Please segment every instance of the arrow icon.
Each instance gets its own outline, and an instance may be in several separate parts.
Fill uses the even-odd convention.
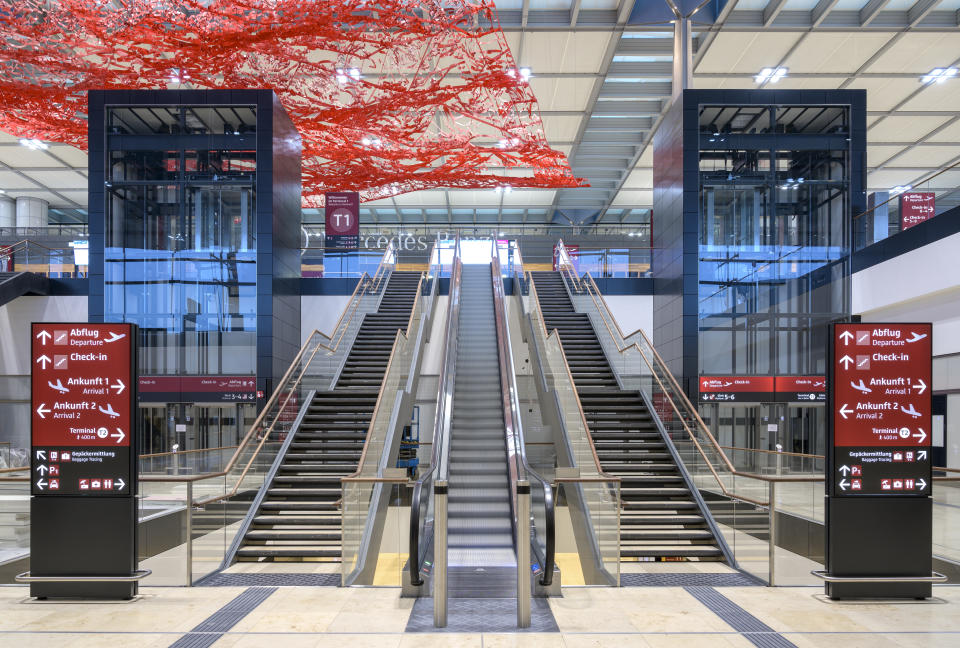
[[[846,490],[849,483],[846,479],[842,479],[839,483],[840,488],[844,491]]]
[[[125,486],[125,482],[120,478],[116,478],[115,482],[117,489],[122,490]]]
[[[922,490],[926,488],[927,483],[922,478],[916,481],[916,483],[920,490]]]
[[[46,451],[44,450],[37,450],[35,454],[36,454],[36,459],[39,461],[45,461],[46,459]]]
[[[927,458],[927,451],[925,450],[921,450],[917,452],[917,459],[919,460],[923,460]]]
[[[125,384],[119,379],[117,379],[117,384],[111,386],[111,388],[116,389],[118,395],[122,393],[123,392],[125,388]]]
[[[845,476],[849,473],[850,469],[848,466],[844,465],[839,468],[840,472]]]
[[[850,331],[845,331],[838,336],[844,341],[845,345],[848,345],[851,340],[853,340],[854,336]]]
[[[843,404],[840,409],[839,412],[844,419],[846,420],[849,414],[851,414],[856,411],[848,408],[847,404]]]
[[[47,482],[41,478],[38,482],[36,482],[37,487],[41,490],[45,489],[44,488],[47,484]]]
[[[839,361],[844,367],[844,369],[849,369],[850,365],[856,363],[853,359],[846,355],[844,355]]]
[[[41,340],[42,345],[45,346],[48,339],[52,337],[52,334],[45,330],[41,330],[41,332],[35,336],[36,338]]]
[[[118,444],[122,442],[122,441],[125,437],[125,433],[118,427],[117,429],[116,427],[117,433],[111,435],[110,434],[111,438],[115,438],[117,439],[116,443]]]
[[[921,379],[917,379],[920,385],[918,392],[918,394],[922,394],[925,390],[927,386],[925,382]],[[917,385],[913,385],[914,389]]]
[[[46,355],[41,355],[37,360],[36,362],[41,364],[42,365],[42,369],[46,369],[47,364],[48,364],[53,361]]]
[[[42,474],[40,475],[45,475],[48,470],[47,466],[40,464],[37,468],[37,470]]]
[[[36,410],[42,419],[45,419],[45,414],[51,412],[51,410],[45,407],[45,403],[41,403],[41,404]]]
[[[857,384],[851,381],[851,387],[863,393],[868,393],[872,392],[872,389],[866,386],[863,379],[860,379],[859,384]]]
[[[918,433],[911,435],[915,438],[919,437],[919,439],[918,443],[923,443],[923,442],[927,437],[927,435],[922,428],[918,428]]]

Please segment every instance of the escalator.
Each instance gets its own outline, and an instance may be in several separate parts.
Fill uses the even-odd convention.
[[[397,332],[406,329],[416,298],[422,275],[418,272],[392,272],[376,313],[365,315],[333,390],[318,392],[314,395],[300,425],[294,432],[271,483],[267,489],[236,554],[237,561],[304,560],[338,560],[341,554],[341,478],[354,472],[360,460],[372,416]]]
[[[557,329],[597,455],[604,472],[621,477],[620,553],[622,558],[672,560],[724,560],[723,553],[709,525],[640,392],[621,390],[588,315],[575,311],[560,272],[531,272],[547,330]]]
[[[462,302],[459,322],[449,460],[448,528],[448,588],[450,596],[460,598],[499,597],[515,587],[516,569],[510,500],[511,496],[504,432],[504,418],[490,265],[464,265],[462,272]]]

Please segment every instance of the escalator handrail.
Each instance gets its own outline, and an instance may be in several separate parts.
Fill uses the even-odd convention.
[[[498,345],[501,375],[501,388],[504,411],[505,433],[507,438],[508,448],[513,447],[518,464],[515,471],[508,471],[512,478],[519,480],[524,478],[540,482],[544,494],[545,522],[545,552],[541,554],[538,543],[534,541],[536,534],[535,524],[531,538],[531,544],[543,566],[543,576],[539,584],[546,587],[552,584],[555,561],[555,505],[551,483],[540,475],[528,462],[525,449],[525,440],[520,411],[515,369],[513,361],[511,341],[506,313],[505,293],[498,256],[495,255],[492,261],[492,269]],[[530,520],[524,521],[516,519],[516,507],[514,507],[514,519],[517,524],[530,524]],[[511,492],[516,493],[516,483],[512,483]],[[525,570],[527,566],[517,566]]]
[[[460,241],[458,233],[453,250],[454,255],[449,294],[449,302],[446,319],[443,356],[438,384],[437,402],[435,410],[430,471],[420,476],[414,485],[411,501],[408,567],[412,586],[422,586],[424,582],[420,577],[422,557],[420,553],[420,521],[423,513],[420,506],[422,489],[435,481],[443,481],[447,479],[447,467],[448,440],[450,427],[453,387],[456,371],[457,330],[459,318],[462,265],[460,257]],[[438,246],[438,260],[442,269],[441,251]]]

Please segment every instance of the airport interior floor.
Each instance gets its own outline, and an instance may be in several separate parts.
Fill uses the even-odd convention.
[[[256,565],[238,565],[201,587],[144,587],[136,600],[120,602],[60,602],[31,600],[25,586],[0,587],[0,646],[191,648],[216,647],[417,647],[452,646],[469,648],[520,647],[614,648],[789,647],[887,648],[954,647],[960,645],[960,586],[934,586],[933,598],[923,601],[829,601],[820,587],[765,587],[720,564],[641,564],[624,575],[621,588],[564,587],[562,597],[535,600],[530,630],[516,630],[513,599],[451,599],[447,629],[432,628],[432,599],[401,599],[399,587],[347,588],[321,585],[340,581],[320,571],[307,574],[303,564],[264,572]]]

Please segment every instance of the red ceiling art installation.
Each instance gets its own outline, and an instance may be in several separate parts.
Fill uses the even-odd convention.
[[[572,187],[584,184],[571,171],[565,156],[548,145],[526,70],[518,70],[490,0],[60,0],[5,2],[0,12],[0,129],[12,135],[85,147],[87,89],[273,88],[296,124],[303,139],[303,185],[306,205],[320,206],[324,191],[359,190],[365,201],[427,188]]]

